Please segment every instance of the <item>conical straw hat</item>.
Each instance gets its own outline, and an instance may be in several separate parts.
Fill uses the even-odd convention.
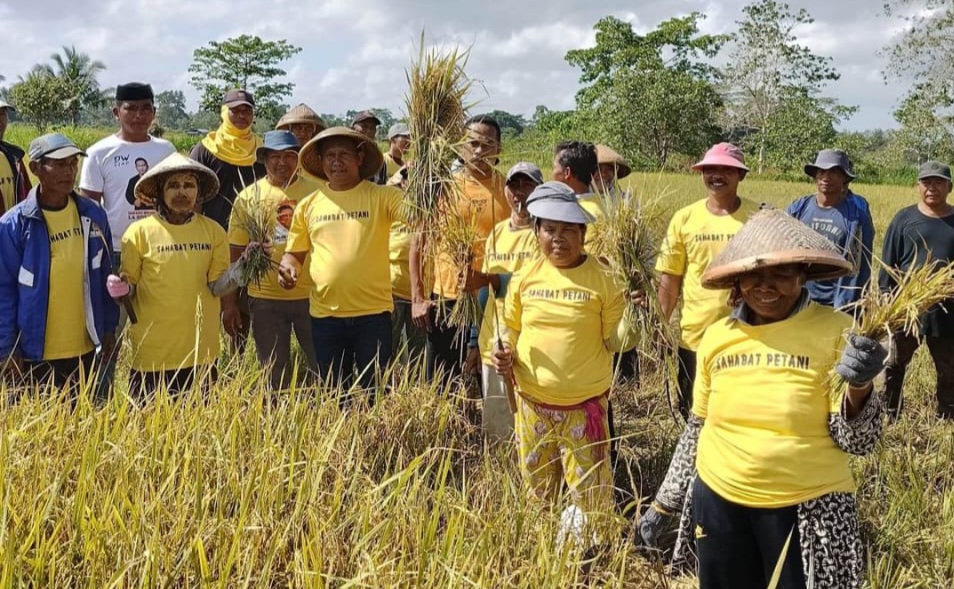
[[[300,103],[287,111],[278,121],[275,128],[280,130],[288,128],[291,124],[298,123],[309,123],[314,124],[319,132],[328,127],[320,116],[312,109],[304,103]]]
[[[214,172],[205,166],[190,158],[176,152],[166,157],[150,169],[140,178],[135,187],[135,193],[138,198],[153,207],[161,194],[162,189],[160,179],[167,174],[181,172],[192,172],[198,177],[199,191],[197,203],[203,203],[217,196],[219,189],[219,181]]]
[[[360,172],[362,180],[372,178],[381,168],[384,163],[383,154],[375,141],[358,132],[346,127],[331,127],[319,133],[301,148],[299,155],[300,167],[307,172],[322,179],[327,180],[321,165],[319,150],[320,143],[334,137],[346,137],[354,140],[358,146],[358,149],[364,151],[364,157]]]
[[[631,168],[623,157],[617,152],[606,145],[598,144],[596,146],[598,164],[615,164],[617,169],[617,179],[622,179],[628,176],[631,172]]]
[[[702,277],[703,287],[713,289],[730,288],[740,275],[764,267],[798,264],[804,265],[808,280],[828,279],[851,273],[853,266],[844,257],[833,243],[804,224],[779,210],[763,210],[754,214],[728,243],[726,247],[710,264]]]

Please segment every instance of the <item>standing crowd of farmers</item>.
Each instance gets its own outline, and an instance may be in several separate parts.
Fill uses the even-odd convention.
[[[570,140],[555,146],[549,182],[534,163],[520,162],[504,174],[496,168],[502,148],[500,126],[489,116],[471,117],[459,146],[458,190],[438,204],[475,234],[470,266],[462,267],[447,255],[425,256],[425,238],[406,224],[409,128],[400,122],[389,129],[385,154],[374,140],[380,120],[366,110],[349,127],[329,127],[304,103],[289,110],[263,138],[253,134],[254,96],[241,89],[223,95],[220,124],[186,156],[149,132],[156,113],[151,86],[133,82],[116,87],[114,111],[120,130],[83,151],[61,134],[42,135],[24,149],[2,141],[10,105],[0,101],[0,354],[7,390],[14,396],[41,383],[107,397],[112,392],[119,349],[129,352],[128,396],[142,404],[161,389],[175,395],[206,388],[216,380],[221,328],[237,354],[251,338],[270,389],[308,386],[338,392],[337,402],[349,407],[348,391],[362,391],[369,400],[388,389],[393,367],[422,360],[425,378],[445,388],[466,374],[479,377],[483,395],[483,428],[489,438],[515,441],[528,492],[553,502],[566,492],[579,516],[569,518],[580,542],[597,539],[586,523],[614,510],[610,444],[615,369],[637,370],[630,316],[657,302],[664,321],[679,315],[677,399],[687,424],[656,498],[635,524],[639,543],[651,550],[671,525],[679,530],[674,559],[694,562],[703,588],[765,588],[781,561],[779,589],[861,587],[863,555],[849,457],[872,451],[881,434],[883,414],[899,417],[906,368],[920,344],[926,343],[937,370],[937,414],[954,420],[954,301],[926,312],[917,335],[896,333],[889,343],[846,334],[866,287],[893,290],[900,272],[931,263],[954,261],[954,215],[950,167],[932,160],[919,167],[916,203],[897,212],[884,235],[882,259],[888,269],[872,277],[874,225],[867,201],[851,190],[855,170],[843,150],[823,150],[804,168],[818,188],[780,212],[738,195],[748,170],[742,150],[725,142],[711,147],[696,165],[708,196],[675,212],[659,247],[655,276],[636,277],[651,294],[613,279],[597,252],[588,251],[613,200],[636,198],[617,183],[631,172],[624,158],[608,147]],[[473,293],[485,309],[469,330],[446,321],[456,300]],[[828,385],[832,370],[848,384],[836,395]],[[253,259],[268,266],[260,279],[248,280]],[[291,340],[293,332],[303,359],[295,362]],[[883,369],[885,392],[872,391]]]

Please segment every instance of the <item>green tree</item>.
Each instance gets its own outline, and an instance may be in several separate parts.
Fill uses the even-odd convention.
[[[189,114],[186,109],[186,100],[183,92],[179,90],[168,90],[157,93],[155,97],[155,101],[157,112],[156,119],[161,126],[168,129],[176,129],[183,130],[188,128],[190,120]]]
[[[66,92],[65,84],[63,80],[38,69],[33,69],[25,77],[21,76],[10,88],[8,94],[11,102],[15,104],[20,115],[26,120],[35,125],[40,132],[44,132],[51,124],[62,120],[68,116],[66,105],[62,98]]]
[[[948,0],[894,0],[885,4],[885,14],[899,18],[904,24],[903,32],[895,37],[895,41],[883,49],[889,61],[883,73],[886,82],[907,84],[910,88],[904,100],[894,114],[901,127],[895,138],[904,152],[913,156],[914,163],[934,158],[950,161],[954,158],[954,41],[954,5]]]
[[[515,114],[500,110],[495,110],[485,113],[496,120],[500,125],[503,134],[511,137],[518,136],[523,133],[528,124],[528,122],[523,115]]]
[[[93,109],[105,105],[108,99],[101,90],[97,77],[107,67],[100,61],[91,59],[89,55],[79,52],[73,47],[64,46],[61,53],[51,55],[52,64],[42,64],[35,66],[37,70],[50,76],[58,78],[61,82],[61,96],[66,112],[66,116],[74,126],[79,124],[82,111],[87,108]]]
[[[729,59],[730,66],[720,72],[720,87],[726,103],[721,124],[743,138],[743,147],[756,154],[756,170],[761,173],[768,158],[777,161],[793,152],[806,153],[815,148],[805,144],[792,146],[791,141],[811,139],[814,131],[821,135],[832,136],[834,124],[853,113],[853,109],[840,106],[836,101],[819,97],[821,91],[829,81],[837,80],[840,76],[833,67],[831,58],[817,55],[807,47],[798,43],[797,28],[815,22],[804,8],[793,13],[787,4],[771,0],[759,0],[743,8],[745,18],[737,23],[739,27]],[[782,153],[770,156],[767,151],[774,146],[785,148]],[[785,164],[789,166],[800,163],[796,161]]]
[[[705,17],[697,12],[687,16],[667,20],[645,35],[638,35],[629,23],[607,16],[596,23],[596,46],[589,48],[568,51],[566,61],[582,70],[580,81],[583,87],[577,94],[577,110],[595,123],[597,139],[608,142],[639,165],[659,167],[666,166],[675,154],[699,154],[720,133],[714,119],[722,101],[711,83],[715,70],[706,62],[718,53],[727,37],[699,34],[698,24]]]
[[[253,93],[255,97],[257,117],[276,121],[283,111],[281,99],[290,95],[295,87],[293,83],[279,81],[287,72],[278,65],[299,53],[302,49],[283,40],[275,41],[266,41],[257,36],[244,34],[221,42],[212,41],[205,47],[196,48],[193,53],[193,62],[187,70],[193,74],[190,84],[202,94],[200,104],[202,110],[218,112],[224,92],[232,88],[243,88]]]

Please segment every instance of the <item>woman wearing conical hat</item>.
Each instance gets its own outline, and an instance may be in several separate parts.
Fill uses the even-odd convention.
[[[136,185],[136,197],[156,208],[157,214],[134,222],[124,234],[121,243],[121,266],[119,275],[110,275],[107,285],[114,299],[128,298],[137,321],[128,328],[133,352],[129,382],[130,395],[136,398],[148,397],[164,386],[173,394],[189,388],[197,381],[207,384],[215,379],[215,360],[219,352],[220,297],[237,289],[242,261],[229,265],[229,247],[225,231],[213,220],[195,211],[207,200],[216,196],[219,186],[216,176],[210,169],[178,153],[173,153],[149,170]]]
[[[881,401],[872,391],[872,381],[882,369],[887,352],[878,342],[858,336],[844,337],[853,320],[846,314],[812,302],[805,285],[808,280],[834,278],[852,271],[852,266],[828,240],[780,211],[759,211],[741,228],[703,275],[704,288],[731,288],[732,313],[707,329],[699,346],[692,412],[661,489],[637,526],[643,543],[652,546],[671,515],[683,512],[676,558],[683,557],[690,537],[695,539],[701,589],[767,587],[778,562],[783,562],[778,588],[842,589],[860,587],[863,557],[849,456],[870,453],[881,434]],[[826,381],[832,369],[847,382],[847,387],[833,393]]]

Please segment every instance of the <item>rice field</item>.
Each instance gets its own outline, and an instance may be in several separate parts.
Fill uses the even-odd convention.
[[[552,507],[525,496],[514,462],[515,451],[507,445],[485,446],[479,431],[479,403],[463,389],[439,390],[416,377],[417,365],[398,368],[393,387],[375,407],[340,410],[333,391],[295,390],[277,395],[263,391],[261,371],[250,348],[242,358],[222,357],[222,377],[207,398],[159,399],[143,408],[134,408],[123,394],[124,378],[119,376],[116,395],[104,405],[82,399],[74,412],[55,392],[28,391],[14,403],[5,384],[0,407],[0,587],[312,587],[317,588],[446,587],[615,588],[694,587],[692,579],[669,580],[660,564],[638,552],[632,542],[632,517],[661,481],[681,426],[671,415],[664,387],[651,357],[646,359],[641,386],[615,390],[621,454],[616,470],[618,513],[604,533],[609,542],[596,553],[582,553],[572,544],[558,546],[556,539],[562,505]],[[868,586],[872,589],[948,588],[954,586],[954,423],[939,423],[933,415],[933,371],[927,354],[920,350],[909,373],[904,417],[890,427],[874,455],[854,460],[868,560]],[[627,183],[639,193],[670,195],[672,209],[705,195],[699,176],[687,174],[634,174]],[[856,185],[853,189],[869,198],[880,235],[896,210],[916,200],[914,187]],[[781,206],[812,189],[812,184],[762,181],[750,177],[740,186],[743,196]]]

